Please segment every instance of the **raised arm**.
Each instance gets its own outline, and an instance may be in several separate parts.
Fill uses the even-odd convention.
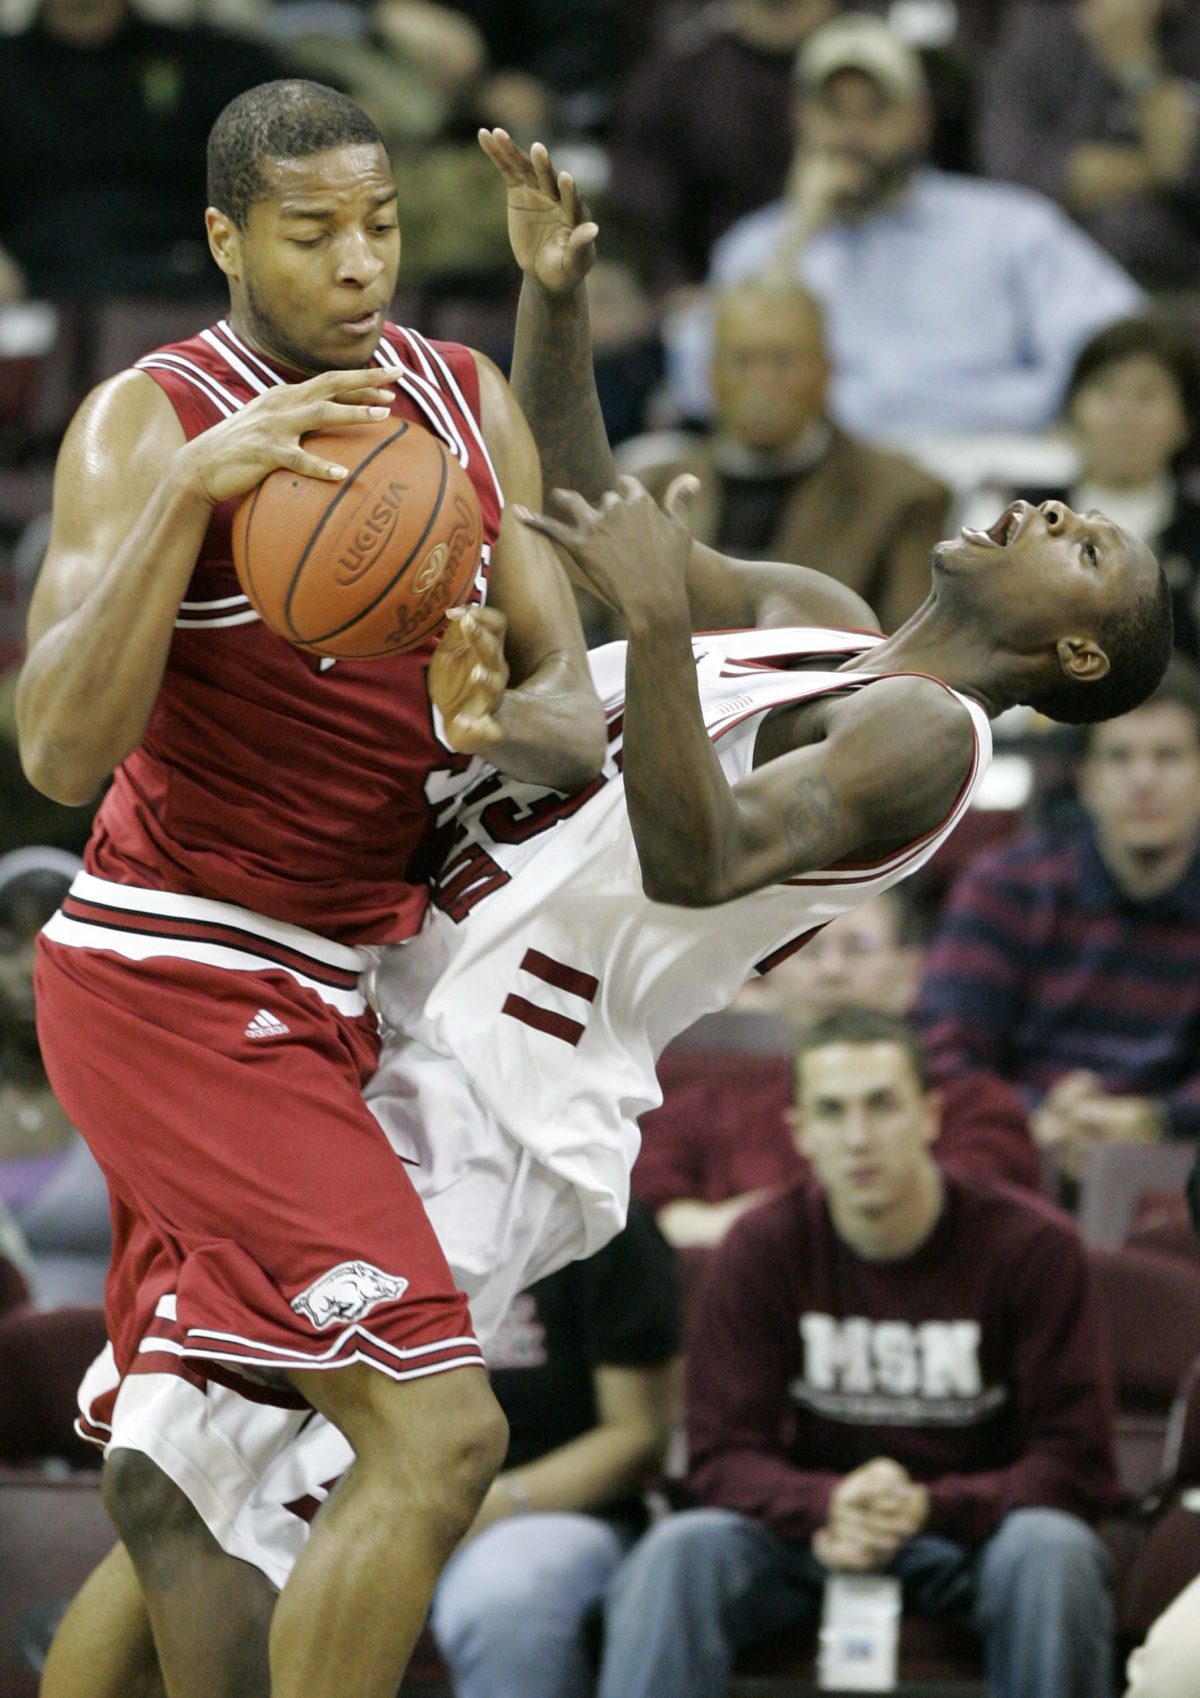
[[[511,383],[539,446],[545,490],[572,489],[594,503],[618,485],[595,382],[585,280],[594,262],[598,230],[568,173],[555,173],[546,148],[536,143],[528,156],[502,130],[480,131],[480,143],[507,186],[510,242],[523,273]],[[697,629],[822,623],[874,631],[880,627],[867,603],[832,577],[797,565],[736,561],[700,544],[693,544],[687,579],[692,625]]]
[[[578,789],[600,770],[606,744],[603,711],[590,677],[580,619],[563,569],[550,543],[515,518],[514,503],[535,511],[541,508],[542,485],[538,454],[528,424],[506,381],[493,363],[478,354],[481,429],[507,503],[492,558],[489,600],[505,622],[498,632],[504,655],[489,681],[499,687],[488,700],[489,680],[480,680],[484,692],[456,716],[440,696],[438,674],[431,669],[430,690],[444,714],[449,741],[464,752],[481,754],[507,775],[568,790]],[[493,669],[497,627],[477,614],[458,621],[478,651],[471,664]]]
[[[622,493],[607,495],[598,511],[574,495],[564,499],[570,522],[525,513],[525,522],[549,535],[570,554],[596,592],[621,612],[628,630],[624,740],[625,793],[646,892],[653,900],[685,906],[710,906],[847,858],[892,853],[942,823],[969,772],[975,738],[967,711],[933,680],[904,677],[878,681],[870,690],[775,716],[759,747],[759,766],[736,786],[728,784],[704,724],[696,678],[686,584],[691,538],[679,515],[663,511],[634,479],[622,479]]]

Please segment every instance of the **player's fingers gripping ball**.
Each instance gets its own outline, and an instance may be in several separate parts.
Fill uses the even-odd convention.
[[[479,502],[468,474],[439,439],[420,425],[393,416],[384,421],[318,432],[304,438],[305,449],[348,467],[346,479],[336,483],[279,468],[241,499],[233,522],[233,561],[244,592],[267,626],[300,647],[338,658],[367,658],[402,652],[420,645],[468,595],[477,573],[483,534]]]

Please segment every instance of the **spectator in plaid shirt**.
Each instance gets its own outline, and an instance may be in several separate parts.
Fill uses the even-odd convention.
[[[1086,823],[1070,831],[1043,832],[980,859],[956,885],[927,963],[916,1011],[936,1077],[986,1068],[1017,1085],[1030,1101],[1035,1138],[1056,1150],[1063,1172],[1077,1175],[1083,1149],[1094,1140],[1146,1144],[1167,1137],[1200,1137],[1200,675],[1177,657],[1156,693],[1134,713],[1092,728],[1079,779]]]

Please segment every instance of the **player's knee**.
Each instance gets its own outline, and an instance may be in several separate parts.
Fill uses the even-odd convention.
[[[441,1482],[442,1490],[439,1495],[446,1512],[447,1528],[455,1540],[469,1525],[506,1455],[509,1437],[508,1422],[485,1380],[481,1382],[439,1422],[430,1428],[424,1449],[424,1461],[431,1478]]]
[[[102,1494],[105,1507],[123,1542],[135,1559],[148,1540],[170,1532],[190,1533],[196,1525],[196,1512],[184,1494],[154,1462],[143,1453],[127,1449],[114,1449],[106,1460],[102,1482]]]
[[[433,1386],[426,1380],[424,1394],[415,1399],[400,1395],[387,1398],[391,1442],[372,1459],[407,1496],[416,1482],[430,1483],[430,1511],[444,1520],[450,1538],[455,1541],[471,1520],[504,1459],[509,1438],[507,1421],[482,1371],[437,1375],[442,1384]]]

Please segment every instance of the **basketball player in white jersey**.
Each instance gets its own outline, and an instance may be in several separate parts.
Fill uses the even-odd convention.
[[[858,597],[801,569],[739,567],[692,546],[685,524],[630,482],[592,508],[577,495],[560,498],[566,519],[525,518],[565,550],[591,588],[623,616],[630,639],[593,656],[593,674],[610,723],[605,769],[577,798],[507,780],[479,765],[446,794],[447,840],[430,925],[375,972],[375,997],[395,1034],[369,1096],[397,1151],[406,1161],[484,1339],[513,1293],[571,1257],[592,1253],[621,1225],[638,1115],[657,1099],[653,1059],[669,1038],[837,914],[881,892],[925,862],[968,806],[990,753],[989,717],[1022,699],[1076,721],[1126,711],[1154,687],[1170,652],[1169,598],[1153,556],[1098,515],[1078,516],[1059,504],[1009,509],[989,532],[967,533],[938,547],[931,600],[898,634],[883,641]],[[309,1518],[353,1458],[336,1428],[178,1378],[169,1302],[135,1372],[123,1384],[113,1421],[113,1446],[142,1450],[185,1492],[198,1515],[197,1544],[242,1560],[280,1586],[304,1544]],[[776,628],[692,638],[692,624],[727,623],[750,608]],[[129,1574],[111,1567],[106,1583],[134,1623]],[[565,359],[576,328],[559,315]],[[52,1658],[44,1698],[59,1698]],[[104,1387],[102,1367],[82,1400]]]

